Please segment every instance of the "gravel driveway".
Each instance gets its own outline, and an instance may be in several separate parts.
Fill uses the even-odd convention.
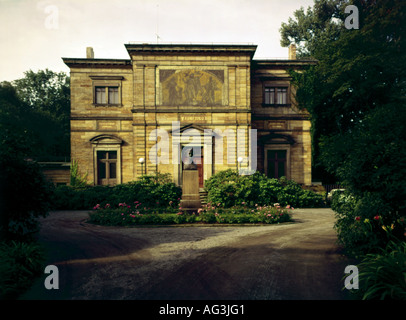
[[[336,235],[333,229],[334,213],[329,209],[295,209],[293,215],[294,222],[277,225],[253,226],[192,226],[127,228],[98,226],[86,223],[87,211],[56,211],[41,221],[40,241],[45,245],[48,255],[47,264],[57,265],[59,272],[59,290],[47,290],[44,285],[46,274],[20,299],[106,299],[169,300],[176,299],[191,300],[195,299],[250,300],[284,300],[288,299],[307,300],[336,300],[348,298],[348,292],[342,290],[345,265],[352,264],[340,254],[335,244]]]

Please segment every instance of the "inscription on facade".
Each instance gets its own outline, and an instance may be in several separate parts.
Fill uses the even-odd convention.
[[[197,122],[206,122],[208,121],[208,117],[204,115],[180,115],[180,121],[183,122],[190,122],[194,123]]]

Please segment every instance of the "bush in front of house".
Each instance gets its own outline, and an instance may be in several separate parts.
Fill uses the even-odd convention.
[[[103,207],[108,204],[114,207],[118,207],[119,203],[125,203],[132,204],[136,201],[143,203],[144,207],[157,208],[166,208],[170,202],[178,205],[181,195],[181,189],[172,182],[169,174],[159,174],[153,175],[143,176],[138,180],[114,186],[89,186],[77,188],[68,186],[63,186],[57,187],[53,195],[52,202],[52,206],[54,210],[90,210],[97,204]]]
[[[215,203],[221,203],[225,207],[230,207],[239,205],[243,202],[250,206],[259,205],[271,205],[275,203],[279,203],[283,206],[289,205],[293,207],[324,207],[324,199],[322,195],[309,190],[304,190],[300,185],[293,181],[285,178],[277,179],[272,179],[259,172],[249,175],[239,175],[237,170],[228,169],[217,173],[207,180],[205,184],[205,188],[208,193],[208,201]]]

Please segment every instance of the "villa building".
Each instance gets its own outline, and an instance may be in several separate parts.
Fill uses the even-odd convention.
[[[77,161],[80,172],[88,177],[89,183],[96,185],[113,185],[133,181],[143,174],[170,173],[176,184],[181,185],[185,159],[195,162],[199,171],[199,183],[202,188],[205,181],[218,171],[230,168],[240,169],[242,174],[248,174],[257,170],[275,178],[284,176],[304,185],[311,185],[311,143],[309,114],[297,108],[294,99],[294,89],[289,73],[290,69],[299,70],[314,61],[296,59],[295,46],[290,46],[288,60],[266,60],[254,59],[256,45],[158,44],[125,44],[130,59],[106,59],[94,58],[93,48],[87,48],[87,58],[63,58],[64,63],[70,68],[71,94],[71,160]]]

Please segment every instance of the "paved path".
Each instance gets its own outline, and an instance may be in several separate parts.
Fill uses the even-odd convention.
[[[334,213],[329,209],[296,209],[293,215],[294,223],[262,226],[194,226],[125,228],[96,226],[86,223],[87,213],[83,211],[64,211],[52,212],[42,223],[40,240],[46,247],[48,254],[47,264],[55,264],[59,270],[59,290],[47,290],[44,286],[45,275],[20,299],[106,299],[169,300],[173,299],[274,300],[296,299],[303,300],[339,300],[348,298],[348,292],[342,290],[345,265],[351,264],[339,253],[335,244],[336,235],[333,229]]]

